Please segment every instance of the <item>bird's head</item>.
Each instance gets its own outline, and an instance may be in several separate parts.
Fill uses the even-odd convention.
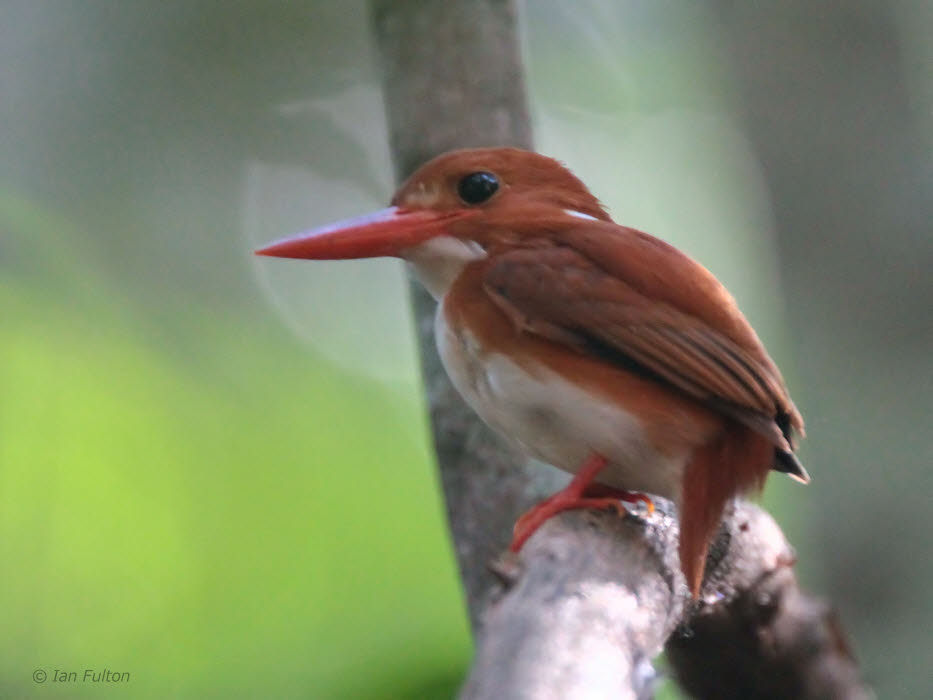
[[[484,148],[448,152],[424,164],[396,192],[389,208],[282,239],[256,251],[258,255],[308,259],[343,259],[391,256],[417,262],[424,258],[477,256],[496,246],[514,246],[526,237],[547,235],[548,229],[573,223],[573,217],[609,221],[608,214],[580,180],[557,161],[536,153],[512,148]]]

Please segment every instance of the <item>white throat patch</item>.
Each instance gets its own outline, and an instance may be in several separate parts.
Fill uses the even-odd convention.
[[[403,257],[409,264],[419,282],[427,289],[436,300],[440,300],[446,293],[454,281],[468,263],[485,258],[488,253],[475,241],[466,241],[446,235],[442,235],[430,239],[405,251]]]

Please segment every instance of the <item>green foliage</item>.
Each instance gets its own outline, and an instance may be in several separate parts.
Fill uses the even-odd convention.
[[[283,330],[248,316],[192,305],[159,315],[123,302],[120,288],[108,288],[80,253],[79,234],[24,201],[7,196],[0,208],[0,223],[16,257],[32,260],[30,274],[3,267],[0,336],[0,557],[0,628],[5,630],[0,669],[7,696],[32,696],[34,669],[77,671],[79,682],[60,693],[61,697],[99,697],[100,688],[80,682],[85,667],[131,673],[124,697],[403,697],[433,688],[445,698],[458,681],[468,654],[467,633],[414,379],[406,396],[334,370]]]

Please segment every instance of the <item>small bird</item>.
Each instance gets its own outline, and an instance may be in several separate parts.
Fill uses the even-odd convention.
[[[467,402],[486,423],[535,457],[575,475],[567,487],[531,509],[517,521],[510,548],[515,552],[548,517],[570,508],[619,506],[619,500],[651,502],[648,493],[668,498],[678,506],[680,525],[679,558],[691,594],[698,597],[708,548],[728,502],[737,495],[761,489],[771,468],[806,483],[810,478],[793,453],[805,426],[772,359],[726,289],[708,270],[672,246],[646,233],[616,224],[584,184],[556,159],[511,147],[450,151],[421,166],[398,190],[387,209],[283,239],[256,251],[259,255],[320,260],[392,256],[403,259],[439,303],[435,320],[436,342],[447,374]]]

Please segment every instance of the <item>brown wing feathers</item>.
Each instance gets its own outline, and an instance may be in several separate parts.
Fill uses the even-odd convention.
[[[589,341],[614,349],[679,389],[707,403],[763,434],[782,452],[793,449],[775,420],[780,413],[797,415],[773,364],[760,362],[738,344],[694,316],[680,311],[670,304],[649,299],[572,248],[564,246],[506,252],[487,270],[486,289],[495,302],[525,329],[584,351]]]
[[[734,419],[713,442],[696,450],[686,468],[680,506],[681,533],[679,551],[682,567],[694,597],[698,595],[708,546],[728,500],[736,494],[760,487],[771,465],[805,480],[806,473],[793,456],[792,428],[802,432],[803,424],[774,365],[727,293],[713,277],[680,254],[654,257],[660,264],[674,259],[674,269],[655,269],[650,277],[637,268],[635,283],[626,275],[626,261],[618,255],[620,245],[610,245],[611,271],[569,245],[538,244],[532,249],[518,249],[498,255],[485,274],[485,290],[518,328],[628,367],[633,360],[638,367]],[[676,273],[678,264],[681,270],[692,265],[697,285],[680,305],[667,289],[658,289],[666,274]],[[598,246],[599,238],[579,235],[591,254]],[[636,232],[635,242],[653,255],[652,242]]]

